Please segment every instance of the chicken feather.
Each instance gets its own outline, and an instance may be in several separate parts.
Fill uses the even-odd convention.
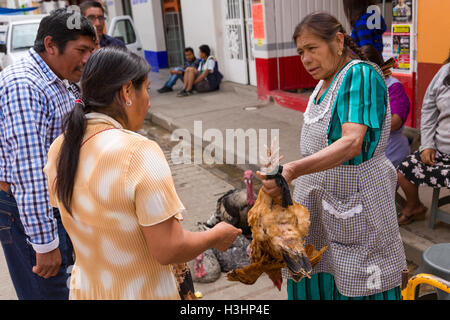
[[[261,189],[254,205],[248,214],[248,222],[251,227],[252,235],[252,241],[250,245],[251,252],[250,257],[251,264],[246,267],[230,271],[226,274],[229,281],[239,281],[245,284],[253,284],[265,272],[280,291],[282,281],[281,268],[287,268],[290,272],[294,281],[300,281],[304,276],[309,277],[313,267],[320,262],[323,253],[327,247],[317,251],[312,244],[305,246],[304,237],[308,234],[310,223],[310,215],[307,208],[293,201],[293,205],[283,208],[280,200],[274,200]],[[278,150],[274,140],[271,145],[271,149],[267,151],[267,157],[261,159],[265,169],[272,170],[279,161]]]

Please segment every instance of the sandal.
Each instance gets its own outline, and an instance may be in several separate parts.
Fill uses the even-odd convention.
[[[416,214],[411,215],[407,216],[407,215],[401,213],[398,219],[398,224],[401,225],[407,225],[415,221],[423,220],[427,217],[425,215],[428,210],[428,208],[424,207],[423,210]]]

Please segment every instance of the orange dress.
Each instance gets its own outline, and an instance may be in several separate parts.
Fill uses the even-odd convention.
[[[73,215],[69,214],[58,200],[53,186],[56,176],[56,162],[63,140],[63,136],[58,137],[52,145],[48,155],[48,162],[44,170],[49,182],[49,189],[51,204],[60,210],[63,224],[72,241],[76,257],[70,281],[70,299],[180,299],[175,278],[171,266],[162,266],[150,253],[141,226],[151,226],[162,222],[172,217],[182,220],[181,212],[185,209],[176,192],[170,169],[163,153],[158,144],[136,133],[123,129],[117,121],[103,114],[93,113],[87,115],[88,125],[80,155],[78,169],[76,174],[71,207]]]

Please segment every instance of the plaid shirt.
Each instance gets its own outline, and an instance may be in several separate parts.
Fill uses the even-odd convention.
[[[11,191],[17,203],[22,223],[29,240],[36,252],[43,253],[48,252],[58,247],[59,243],[57,224],[49,199],[47,181],[43,171],[51,143],[61,134],[62,120],[74,105],[74,97],[68,90],[65,84],[47,65],[34,49],[30,49],[27,56],[15,64],[6,68],[0,74],[0,181],[11,183]]]

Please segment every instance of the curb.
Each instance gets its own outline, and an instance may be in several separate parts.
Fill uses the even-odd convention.
[[[404,245],[405,253],[407,260],[412,262],[418,266],[422,263],[422,256],[424,251],[431,246],[435,245],[435,243],[417,235],[401,227],[399,229],[402,240]]]
[[[181,127],[175,124],[172,119],[165,116],[157,112],[153,113],[148,113],[145,119],[150,121],[155,124],[171,132],[177,129],[180,129]],[[235,164],[235,166],[244,171],[247,170],[251,170],[255,172],[260,170],[260,166],[253,164]],[[202,144],[200,146],[196,141],[201,139],[195,139],[195,135],[191,132],[190,133],[191,137],[191,141],[194,143],[193,147],[201,147],[203,151],[210,143],[210,142],[203,140],[203,137],[201,137]],[[222,153],[225,154],[227,150],[226,149],[217,147],[217,150]],[[242,162],[239,156],[235,154],[238,160],[238,162]]]

